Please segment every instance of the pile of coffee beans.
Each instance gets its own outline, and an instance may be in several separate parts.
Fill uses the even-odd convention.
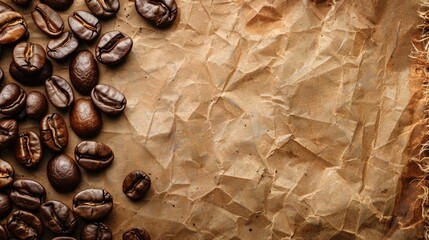
[[[29,41],[30,36],[26,19],[10,5],[0,1],[0,46],[14,49],[9,66],[9,73],[17,83],[7,82],[0,90],[0,113],[5,116],[0,119],[0,149],[13,149],[16,162],[29,169],[37,169],[47,150],[55,155],[47,163],[47,178],[51,186],[58,192],[63,193],[75,191],[81,182],[82,175],[81,168],[85,170],[86,174],[102,171],[112,165],[115,157],[111,148],[102,142],[87,140],[81,141],[75,148],[75,153],[72,158],[63,152],[68,148],[70,134],[74,134],[83,139],[96,137],[102,129],[102,114],[118,116],[125,110],[127,102],[126,97],[117,89],[106,84],[99,83],[99,63],[109,66],[118,64],[124,61],[132,50],[133,40],[123,32],[116,30],[101,34],[103,24],[99,19],[113,18],[120,8],[120,0],[84,0],[89,11],[79,10],[74,12],[67,18],[68,28],[58,12],[68,9],[73,4],[73,0],[40,0],[32,10],[31,15],[36,26],[50,39],[45,48],[39,44]],[[65,203],[55,200],[46,201],[47,192],[44,186],[34,179],[15,179],[14,167],[7,161],[0,159],[0,218],[6,218],[6,222],[0,224],[0,240],[15,239],[42,239],[44,228],[58,236],[53,239],[76,239],[70,236],[76,231],[78,219],[83,219],[87,223],[80,229],[80,239],[108,240],[113,238],[111,230],[101,221],[113,211],[114,200],[112,195],[104,189],[93,188],[80,190],[70,201],[71,208]],[[178,9],[174,0],[135,0],[136,11],[150,23],[157,27],[165,27],[171,25],[176,18]],[[124,177],[122,191],[130,200],[137,201],[144,197],[152,184],[149,175],[139,170],[135,170]],[[123,232],[122,239],[150,239],[148,232],[143,227],[134,227]],[[50,59],[64,63],[69,62],[69,81],[56,74]],[[20,132],[18,123],[26,117],[38,121],[38,132],[28,130]],[[76,52],[83,42],[97,41],[93,52],[87,49]],[[36,90],[27,93],[19,84],[27,86],[44,86],[45,94]],[[12,0],[20,7],[27,7],[32,0]],[[74,133],[69,133],[66,120],[61,115],[69,110],[69,124]],[[59,112],[49,112],[49,103],[56,108]],[[77,98],[73,90],[78,91],[80,95],[89,97]],[[0,82],[5,78],[3,72],[0,68]]]

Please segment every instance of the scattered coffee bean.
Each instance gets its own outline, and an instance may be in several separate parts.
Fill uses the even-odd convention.
[[[12,0],[14,3],[22,7],[24,7],[28,6],[31,1],[32,0]]]
[[[41,205],[39,213],[40,213],[40,217],[45,226],[52,231],[55,235],[64,235],[71,234],[76,228],[77,222],[76,224],[76,219],[73,213],[68,206],[63,203],[59,201],[52,200],[45,203]]]
[[[30,131],[26,131],[21,133],[20,132],[15,148],[15,157],[17,161],[21,164],[26,167],[33,168],[37,166],[42,159],[43,151],[42,144],[40,138],[36,132]]]
[[[62,32],[64,28],[64,23],[62,19],[58,13],[47,5],[42,3],[38,3],[35,7],[31,14],[34,21],[37,26],[42,31],[51,37],[55,37],[59,36]]]
[[[114,154],[112,150],[106,145],[100,142],[90,141],[83,141],[76,146],[75,151],[75,159],[79,166],[89,171],[99,171],[111,165],[114,159]]]
[[[101,22],[92,14],[89,12],[80,10],[73,13],[68,17],[68,21],[70,28],[76,37],[82,40],[86,41],[90,41],[94,40],[98,36],[101,31],[101,26],[102,28]]]
[[[59,76],[54,75],[45,82],[45,90],[48,97],[51,103],[56,107],[60,109],[65,109],[67,108],[73,103],[74,99],[74,94],[72,88],[68,82],[66,80]]]
[[[98,41],[95,50],[95,55],[98,61],[103,64],[112,65],[116,64],[124,60],[128,55],[131,51],[133,44],[133,42],[131,38],[125,34],[119,31],[112,31],[104,34],[102,36]]]
[[[8,11],[0,13],[0,45],[9,44],[16,42],[24,37],[27,32],[27,26],[26,22],[24,18],[20,13],[12,11]]]
[[[4,224],[2,224],[4,223],[0,224],[0,240],[9,240],[10,238],[8,233]]]
[[[73,212],[80,217],[87,220],[93,221],[100,220],[111,212],[113,208],[113,199],[110,193],[102,189],[86,189],[76,194],[73,199]]]
[[[100,132],[102,125],[102,121],[101,116],[99,110],[95,107],[90,99],[84,99],[83,98],[75,100],[70,113],[70,124],[72,128],[77,135],[82,138],[87,138],[96,136]]]
[[[32,91],[27,95],[26,104],[26,116],[27,116],[33,119],[38,119],[44,116],[46,113],[48,109],[48,104],[46,98],[43,93],[42,93],[38,91]]]
[[[80,233],[80,240],[112,240],[112,233],[109,227],[103,223],[99,222],[95,222],[91,223],[88,223],[83,226]]]
[[[70,79],[73,85],[77,91],[84,95],[88,95],[94,87],[98,84],[99,76],[99,72],[97,63],[92,53],[87,50],[82,50],[77,55],[73,57],[70,63],[69,70]]]
[[[144,197],[149,189],[151,185],[151,181],[149,175],[142,171],[136,170],[128,174],[125,178],[123,182],[122,189],[124,193],[128,197],[133,200],[138,200]]]
[[[125,240],[151,240],[149,233],[143,228],[139,227],[135,227],[127,230],[123,233],[122,239]]]
[[[8,215],[12,209],[12,205],[10,199],[7,194],[1,193],[0,194],[0,218],[2,218]],[[0,238],[1,240],[2,238],[0,236]],[[1,236],[1,233],[0,235]]]
[[[96,17],[103,18],[108,18],[114,15],[119,11],[120,5],[120,1],[118,0],[85,0],[86,4],[88,8]]]
[[[62,33],[59,37],[55,39],[51,39],[48,43],[47,48],[47,55],[52,58],[58,60],[62,60],[66,58],[72,54],[77,48],[79,44],[77,39],[71,32],[67,31]]]
[[[53,68],[51,61],[47,58],[44,66],[41,72],[35,75],[30,77],[22,73],[18,70],[13,62],[12,61],[9,67],[9,71],[11,75],[15,80],[24,85],[30,86],[34,86],[41,85],[45,82],[45,80],[52,76]]]
[[[68,132],[66,124],[63,118],[57,113],[47,115],[41,120],[39,130],[40,128],[40,136],[43,142],[47,147],[53,151],[58,152],[62,151],[67,147],[68,143]]]
[[[13,62],[19,72],[28,75],[34,75],[40,73],[45,64],[46,60],[46,54],[42,46],[38,44],[29,42],[21,42],[14,47],[13,54]]]
[[[39,183],[33,180],[25,179],[21,179],[15,181],[12,185],[12,190],[10,194],[10,197],[13,203],[18,207],[30,211],[36,211],[45,200],[46,196],[46,192],[44,187]]]
[[[24,240],[29,239],[27,240],[33,239],[31,240],[41,239],[43,231],[43,227],[42,223],[38,217],[29,212],[18,210],[13,213],[10,217],[7,222],[7,230],[13,237],[17,239]]]
[[[5,188],[12,184],[14,175],[14,170],[12,166],[6,161],[0,159],[0,188]]]
[[[19,130],[18,124],[16,120],[8,118],[3,118],[1,119],[0,120],[0,148],[4,148],[8,146],[12,143],[17,139]]]
[[[64,154],[60,154],[52,158],[48,163],[47,169],[47,173],[48,179],[52,186],[59,192],[68,192],[72,191],[80,184],[81,178],[80,170],[75,161],[69,156]]]
[[[20,113],[25,107],[26,98],[26,94],[25,92],[21,87],[14,83],[9,83],[4,86],[0,93],[0,113],[11,116]]]
[[[177,6],[175,0],[135,0],[135,7],[137,11],[143,18],[147,20],[152,24],[158,27],[165,27],[171,25],[176,18],[177,14]]]
[[[123,112],[126,106],[127,101],[123,93],[111,86],[107,85],[100,84],[95,86],[91,93],[91,98],[95,106],[103,112],[110,115],[115,115],[119,114]]]
[[[73,0],[42,0],[39,2],[43,3],[56,10],[61,11],[68,9],[72,4],[73,2]]]

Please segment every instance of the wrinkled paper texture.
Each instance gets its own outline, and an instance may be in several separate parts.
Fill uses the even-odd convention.
[[[52,153],[47,152],[38,170],[28,170],[18,166],[10,151],[3,151],[0,156],[15,165],[17,177],[37,179],[47,188],[48,198],[61,200],[71,207],[71,199],[76,192],[91,187],[104,188],[114,196],[114,210],[104,222],[112,229],[115,239],[120,239],[125,229],[135,226],[145,227],[154,239],[383,239],[391,219],[400,183],[399,178],[410,157],[407,150],[410,146],[411,134],[418,123],[419,105],[418,85],[409,80],[411,39],[416,32],[418,1],[390,0],[330,0],[326,3],[316,4],[308,0],[210,0],[205,1],[177,0],[179,14],[173,26],[162,30],[152,27],[137,14],[132,1],[121,1],[121,8],[116,17],[103,21],[102,33],[117,29],[131,36],[134,42],[133,50],[124,64],[116,67],[100,65],[100,83],[113,85],[127,96],[128,104],[124,113],[116,119],[103,115],[103,131],[94,139],[110,146],[116,155],[113,165],[105,171],[95,174],[82,171],[83,181],[73,193],[61,194],[51,188],[46,176],[46,165]],[[122,192],[122,182],[127,173],[135,169],[139,169],[151,174],[152,186],[146,198],[137,202],[130,201]],[[24,12],[31,32],[30,41],[46,46],[49,38],[36,28],[30,14],[32,7],[22,9],[8,1],[17,11]],[[417,225],[410,228],[399,228],[389,239],[418,239],[423,229]],[[60,14],[68,27],[67,16],[75,10],[88,10],[83,0],[74,1],[73,7]],[[68,62],[54,62],[54,73],[68,79]],[[74,157],[74,147],[81,141],[69,127],[70,141],[66,153]],[[7,72],[11,57],[11,49],[2,48],[1,67]],[[21,130],[38,130],[38,121],[26,120],[20,123]],[[94,43],[79,45],[94,51]],[[34,89],[44,92],[42,87],[25,87],[27,92]],[[51,105],[48,112],[60,112]],[[6,82],[15,81],[6,73]],[[61,112],[68,122],[68,112]]]

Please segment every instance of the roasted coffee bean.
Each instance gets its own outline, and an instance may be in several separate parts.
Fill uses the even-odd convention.
[[[9,44],[16,42],[24,37],[27,32],[27,26],[26,22],[24,18],[20,13],[12,11],[8,11],[0,13],[0,45]]]
[[[28,6],[31,1],[32,0],[12,0],[14,3],[22,7],[24,7]]]
[[[117,64],[122,61],[127,57],[131,50],[133,45],[133,42],[131,38],[125,34],[119,31],[113,31],[105,33],[98,41],[95,52],[95,55],[98,61],[104,64],[111,65]]]
[[[67,9],[73,4],[73,0],[42,0],[39,2],[43,3],[56,10],[62,11]]]
[[[91,94],[91,98],[95,106],[103,112],[110,115],[115,115],[119,114],[123,112],[126,106],[127,101],[123,93],[111,86],[107,85],[99,84],[93,88]]]
[[[46,192],[44,187],[39,183],[33,180],[25,179],[21,179],[15,181],[12,185],[12,190],[10,194],[10,197],[13,203],[18,207],[30,211],[36,211],[45,200],[46,196]]]
[[[120,1],[118,0],[85,0],[87,6],[90,11],[97,17],[104,18],[108,18],[114,15],[119,11],[120,5]]]
[[[76,240],[76,238],[64,236],[58,236],[60,237],[55,237],[51,240]]]
[[[46,60],[46,55],[45,51],[42,46],[36,43],[26,42],[21,42],[14,47],[13,54],[13,62],[18,70],[22,73],[28,75],[34,75],[41,72],[45,64]]]
[[[38,91],[32,91],[27,95],[26,104],[26,116],[27,116],[33,119],[37,119],[43,117],[46,113],[48,109],[48,104],[46,98],[43,93],[42,93]]]
[[[5,188],[12,184],[14,175],[14,170],[12,166],[6,161],[0,159],[0,188]]]
[[[44,3],[40,3],[36,5],[31,14],[33,19],[35,23],[39,28],[41,30],[45,33],[51,37],[56,37],[60,35],[64,29],[64,23],[60,15],[47,5],[43,4]]]
[[[80,170],[75,161],[69,156],[64,154],[61,154],[54,157],[48,162],[47,169],[47,173],[48,179],[52,186],[59,192],[68,192],[72,191],[80,184],[81,178]]]
[[[10,199],[7,194],[1,193],[0,194],[0,218],[2,218],[8,215],[12,209],[12,205]],[[0,240],[2,239],[0,236]],[[0,235],[1,237],[1,233]]]
[[[85,41],[91,41],[98,37],[99,33],[101,32],[101,28],[102,26],[100,21],[92,14],[89,12],[80,10],[72,13],[68,18],[69,27],[77,38],[78,38]]]
[[[56,113],[46,115],[41,121],[40,124],[40,135],[43,143],[50,149],[55,152],[59,152],[63,150],[67,147],[68,143],[68,132],[66,124],[63,118]]]
[[[4,223],[0,224],[0,240],[10,240],[9,234],[8,233],[4,224],[2,224]]]
[[[2,1],[0,1],[0,13],[12,11],[15,11],[11,6],[6,3]]]
[[[62,60],[66,58],[72,54],[77,48],[79,44],[77,39],[71,32],[67,31],[61,34],[58,38],[50,40],[48,43],[47,48],[47,55],[51,58],[58,60]]]
[[[77,135],[82,138],[87,138],[96,136],[100,132],[102,125],[102,121],[101,116],[99,110],[95,107],[90,99],[85,99],[81,98],[74,101],[70,114],[70,124],[72,128]]]
[[[124,193],[128,197],[133,200],[138,200],[144,197],[149,189],[151,185],[151,181],[149,175],[142,171],[136,170],[128,174],[125,178],[123,182],[122,189]]]
[[[9,69],[9,71],[12,77],[17,81],[24,85],[30,86],[34,86],[41,85],[45,82],[45,80],[52,76],[53,68],[51,61],[47,58],[44,66],[41,72],[35,75],[31,76],[27,76],[26,74],[22,73],[18,70],[13,62],[11,62]]]
[[[19,130],[18,124],[16,120],[8,118],[3,118],[1,119],[0,120],[0,148],[4,148],[8,146],[12,143],[17,139]]]
[[[15,157],[17,161],[21,164],[26,167],[32,168],[37,166],[42,159],[43,151],[42,144],[40,138],[36,132],[30,131],[26,131],[21,133],[20,132],[15,148]]]
[[[54,234],[59,235],[64,235],[71,234],[76,228],[77,222],[76,224],[76,219],[73,213],[68,206],[63,203],[59,201],[52,200],[45,203],[41,205],[39,213],[42,221],[47,228],[51,230]]]
[[[90,141],[83,141],[76,146],[75,151],[75,159],[79,166],[87,170],[92,171],[99,171],[111,165],[114,159],[114,154],[112,150],[106,145],[100,142]]]
[[[45,90],[48,97],[51,103],[56,107],[60,109],[65,109],[67,108],[73,103],[74,99],[74,93],[71,86],[70,85],[66,80],[59,76],[54,76],[45,81]]]
[[[135,227],[127,230],[123,233],[122,239],[125,240],[151,240],[149,233],[143,228],[139,227]]]
[[[84,95],[88,95],[94,87],[98,84],[99,76],[99,72],[97,63],[92,53],[88,50],[84,50],[79,52],[76,56],[73,57],[70,63],[69,69],[69,73],[70,79],[73,85],[77,91]]]
[[[4,86],[0,93],[0,113],[11,116],[19,113],[25,108],[26,100],[26,93],[21,87],[14,83],[9,83]]]
[[[38,217],[29,212],[18,210],[13,213],[10,217],[7,222],[7,228],[8,232],[13,236],[11,237],[21,240],[32,240],[41,239],[43,231],[43,227],[42,223]]]
[[[152,24],[158,27],[164,27],[168,26],[173,23],[176,18],[177,14],[177,6],[175,0],[135,0],[135,7],[137,11],[143,18],[147,20]]]
[[[112,211],[113,207],[113,199],[110,193],[102,189],[86,189],[76,194],[73,199],[73,206],[72,208],[74,213],[80,217],[87,220],[94,221],[101,219],[107,215]]]
[[[80,240],[111,240],[112,238],[112,233],[109,227],[106,225],[100,222],[94,222],[92,223],[88,223],[82,227],[80,234]]]

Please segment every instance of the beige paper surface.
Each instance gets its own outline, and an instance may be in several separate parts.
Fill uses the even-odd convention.
[[[115,151],[115,160],[110,168],[98,174],[83,172],[83,181],[75,192],[63,195],[51,189],[46,177],[46,163],[53,154],[47,153],[42,164],[35,172],[19,167],[8,151],[2,152],[0,156],[14,164],[18,177],[28,177],[42,182],[48,190],[48,199],[59,199],[71,206],[71,198],[76,192],[90,187],[105,188],[114,196],[114,212],[104,221],[113,231],[115,239],[119,239],[125,229],[135,226],[145,227],[154,239],[383,239],[391,224],[396,198],[401,191],[401,173],[420,141],[414,140],[422,135],[417,131],[422,111],[418,83],[409,80],[411,61],[408,57],[412,37],[416,32],[418,1],[390,0],[336,1],[317,5],[307,0],[220,0],[204,1],[178,0],[179,16],[172,28],[160,30],[149,25],[136,13],[133,1],[121,1],[121,9],[115,18],[103,22],[102,32],[120,30],[132,37],[134,42],[133,50],[125,63],[113,68],[99,64],[101,74],[100,83],[113,85],[127,96],[128,104],[124,114],[117,118],[103,117],[103,131],[94,139],[108,144]],[[144,201],[132,202],[121,192],[122,180],[134,168],[149,172],[152,179],[152,188]],[[421,223],[392,230],[389,239],[418,239],[422,234]],[[30,41],[46,45],[49,39],[35,25],[30,14],[31,7],[23,10],[7,0],[17,10],[25,12],[31,32]],[[54,62],[54,73],[68,79],[68,63]],[[2,69],[7,71],[12,50],[3,48],[0,62]],[[65,21],[71,12],[78,9],[87,10],[84,1],[77,0],[70,9],[61,14]],[[81,141],[69,128],[71,138],[66,153],[73,156],[74,147]],[[38,122],[27,120],[20,124],[21,129],[38,130]],[[79,47],[95,50],[94,43]],[[34,88],[43,92],[43,87],[26,88],[27,92]],[[51,104],[49,112],[59,112]],[[14,81],[6,73],[6,82]]]

